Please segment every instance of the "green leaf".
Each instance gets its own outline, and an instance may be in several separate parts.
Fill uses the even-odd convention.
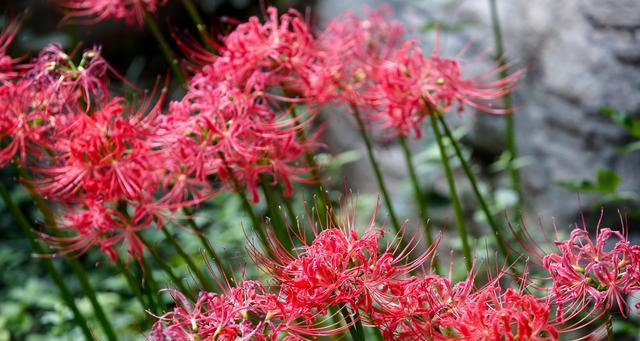
[[[450,32],[454,33],[463,31],[469,27],[475,26],[475,23],[470,21],[464,21],[458,22],[454,24],[448,24],[441,21],[435,21],[424,24],[419,28],[423,32],[430,32],[434,31],[445,32]]]
[[[604,194],[608,193],[612,193],[616,191],[622,178],[618,174],[611,170],[602,168],[597,171],[596,180],[595,182],[587,179],[575,180],[562,180],[557,182],[558,185],[572,191],[581,192],[587,192]]]
[[[557,182],[558,185],[568,190],[578,192],[594,192],[597,187],[593,182],[588,180],[583,179],[581,180],[561,180]]]
[[[600,169],[597,173],[597,183],[598,191],[604,193],[611,193],[615,192],[620,183],[621,178],[618,174],[611,170],[607,169]]]
[[[636,142],[631,143],[617,149],[616,152],[619,154],[626,154],[630,153],[639,152],[640,150],[640,141],[636,141]]]
[[[600,110],[604,115],[610,118],[617,124],[621,127],[626,130],[632,135],[637,138],[640,138],[640,121],[634,119],[627,113],[622,111],[618,111],[614,109],[609,107],[605,107]]]

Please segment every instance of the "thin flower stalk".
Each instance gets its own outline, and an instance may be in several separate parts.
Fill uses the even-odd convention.
[[[397,234],[401,232],[401,226],[394,211],[392,201],[385,184],[383,176],[375,157],[372,144],[366,130],[366,126],[356,105],[352,105],[351,108],[353,114],[356,120],[358,130],[367,150],[367,154],[379,187],[383,197],[391,223]]]
[[[445,134],[449,139],[466,175],[470,182],[474,193],[489,224],[492,230],[494,237],[502,255],[507,259],[509,258],[508,250],[503,237],[503,234],[500,230],[500,228],[493,216],[486,201],[480,192],[476,178],[469,164],[465,159],[461,149],[441,113],[437,113],[436,115],[444,130]]]
[[[155,20],[151,15],[151,14],[145,11],[144,14],[144,21],[152,34],[157,41],[165,58],[169,65],[174,75],[178,81],[182,85],[187,85],[187,78],[184,72],[180,66],[179,61],[175,55],[169,44],[164,37],[157,24]]]
[[[167,263],[157,251],[152,244],[147,241],[144,237],[138,235],[138,237],[147,250],[152,256],[156,262],[169,277],[174,285],[183,293],[187,294],[191,291],[187,291],[187,289],[184,285],[183,280],[178,277]],[[148,266],[145,266],[145,273],[150,271]]]
[[[167,308],[167,306],[159,294],[160,290],[154,275],[152,269],[149,265],[143,256],[139,261],[139,265],[141,269],[142,273],[141,280],[143,284],[143,288],[148,299],[152,307],[156,307],[157,309],[162,310]],[[174,280],[173,284],[178,285]]]
[[[108,340],[119,340],[116,333],[109,318],[102,307],[85,271],[77,260],[71,260],[69,263],[72,270],[78,279],[81,289],[87,296],[93,308],[95,314]]]
[[[410,150],[406,139],[403,135],[399,135],[398,139],[404,154],[408,172],[410,177],[411,184],[413,188],[415,198],[420,218],[420,222],[424,229],[424,233],[427,240],[427,247],[433,246],[433,238],[429,220],[428,207],[415,170],[414,165],[412,152]],[[433,266],[436,273],[440,272],[437,258],[434,258],[434,262]]]
[[[170,243],[174,248],[180,256],[187,264],[187,265],[202,285],[205,290],[209,291],[213,291],[214,287],[211,281],[204,275],[200,269],[186,251],[182,247],[175,237],[166,227],[162,227],[161,229],[165,237]]]
[[[134,295],[140,304],[143,309],[150,308],[152,311],[157,313],[159,311],[158,307],[155,303],[155,301],[150,299],[148,303],[144,298],[142,291],[140,289],[140,285],[136,281],[135,277],[127,266],[120,258],[117,258],[115,262],[115,266],[120,273],[123,274],[126,280]]]
[[[63,300],[72,312],[74,320],[77,325],[81,330],[86,340],[89,341],[94,339],[87,320],[81,313],[78,308],[72,295],[70,290],[66,284],[65,280],[55,266],[50,258],[42,257],[41,261],[47,271],[57,285]],[[47,253],[37,240],[28,221],[13,200],[10,194],[4,184],[0,183],[0,194],[2,197],[18,225],[23,231],[35,252],[39,254]]]
[[[204,248],[207,254],[213,261],[220,272],[222,274],[228,278],[231,278],[231,272],[222,262],[220,257],[211,244],[207,238],[203,229],[198,226],[193,217],[191,210],[186,206],[183,210],[187,217],[187,223],[197,236]]]
[[[317,184],[318,190],[320,197],[324,204],[325,208],[331,206],[331,200],[328,192],[326,186],[324,186],[322,178],[322,174],[316,161],[313,155],[309,149],[305,147],[304,154],[304,158],[307,165],[310,169],[310,171],[313,181]],[[305,145],[307,139],[306,134],[304,128],[301,128],[298,132],[298,136],[302,144]],[[289,112],[293,120],[298,120],[298,116],[296,112],[296,108],[293,106]]]
[[[516,215],[519,214],[522,197],[520,181],[520,173],[518,167],[514,164],[517,157],[517,145],[515,137],[515,128],[513,107],[511,93],[507,92],[502,95],[503,106],[506,111],[504,116],[505,122],[505,131],[509,156],[509,161],[508,166],[513,188],[518,197],[518,204],[515,208]],[[504,47],[501,27],[497,7],[497,0],[489,0],[491,20],[494,38],[495,48],[495,57],[500,69],[500,78],[504,79],[509,77],[508,72],[507,65],[504,54]]]
[[[101,304],[84,268],[77,259],[71,258],[67,262],[78,281],[83,292],[89,300],[96,316],[105,334],[109,340],[118,340],[115,331]],[[49,207],[44,199],[30,183],[26,173],[22,167],[18,166],[18,172],[23,180],[26,188],[31,193],[35,203],[39,210],[43,215],[47,226],[52,227],[56,226],[56,222],[53,211]],[[61,231],[55,231],[59,236]]]
[[[607,341],[613,341],[614,339],[613,320],[612,316],[610,312],[607,312],[604,317],[606,321],[605,323],[606,327],[607,337]]]
[[[435,116],[439,114],[435,111],[429,114],[430,122],[440,153],[442,163],[445,175],[446,176],[455,217],[456,228],[457,228],[462,245],[464,259],[467,270],[470,270],[472,266],[472,255],[467,231],[459,198],[456,189],[455,182],[449,162],[449,157],[444,144],[442,135],[438,126],[438,120]]]
[[[282,215],[281,208],[278,206],[274,191],[273,190],[272,183],[266,175],[261,175],[261,185],[269,213],[270,225],[272,226],[279,241],[285,245],[286,249],[291,250],[293,246],[287,230],[287,224]]]
[[[213,45],[210,38],[203,20],[195,6],[191,0],[181,0],[182,3],[188,14],[196,26],[201,39],[204,45],[213,52],[216,52],[213,50]]]

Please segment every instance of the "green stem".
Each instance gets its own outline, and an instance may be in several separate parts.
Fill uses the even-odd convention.
[[[145,300],[142,291],[141,292],[140,287],[136,282],[136,280],[127,267],[120,258],[117,258],[115,262],[116,267],[118,270],[125,278],[134,295],[140,304],[143,309],[147,309],[150,305],[151,310],[155,313],[159,313],[154,301],[150,300],[149,305]]]
[[[505,119],[506,136],[509,155],[509,162],[508,166],[513,188],[518,197],[518,205],[515,207],[516,215],[519,214],[522,198],[519,169],[515,166],[514,161],[517,156],[517,146],[515,138],[515,128],[512,109],[513,109],[512,101],[510,93],[506,93],[502,98],[504,108],[510,112],[504,115]],[[496,0],[489,0],[493,32],[495,44],[496,54],[495,58],[500,68],[500,77],[504,78],[508,77],[508,73],[506,69],[506,62],[504,56],[504,46],[500,22],[498,14]]]
[[[243,189],[238,181],[235,176],[232,168],[228,164],[223,153],[219,151],[219,155],[229,175],[233,189],[240,199],[244,210],[249,216],[253,225],[254,231],[258,234],[259,238],[265,249],[269,253],[271,253],[267,236],[264,226],[258,218],[254,212],[252,206],[250,202],[246,196]]]
[[[460,235],[465,263],[467,270],[471,270],[472,264],[471,249],[469,245],[468,234],[465,225],[461,205],[456,190],[455,182],[453,176],[449,163],[449,159],[445,148],[440,130],[435,116],[440,114],[436,111],[429,114],[431,126],[434,132],[439,149],[443,166],[449,187],[451,200],[453,205],[457,229]]]
[[[187,222],[191,228],[195,232],[208,255],[214,262],[218,270],[222,274],[230,281],[234,281],[231,271],[223,264],[220,257],[215,250],[207,238],[203,229],[198,226],[192,217],[192,213],[186,206],[183,210],[187,216]]]
[[[216,51],[211,49],[213,49],[210,38],[206,30],[206,26],[202,18],[199,14],[196,8],[191,0],[182,0],[183,5],[188,13],[188,14],[195,24],[200,36],[202,41],[208,49],[212,50],[212,53]]]
[[[489,224],[502,254],[505,258],[508,257],[508,251],[504,240],[500,231],[500,229],[491,212],[485,200],[479,190],[476,178],[470,166],[463,156],[461,148],[453,136],[452,132],[440,112],[437,116],[444,129],[445,133],[450,140],[452,145],[465,173],[471,184],[474,193]]]
[[[179,277],[172,271],[171,267],[167,265],[166,261],[162,258],[151,244],[144,238],[138,233],[138,237],[143,244],[155,260],[156,262],[169,277],[174,284],[176,285],[177,289],[185,295],[192,299],[194,298],[190,291],[189,292]],[[145,273],[146,276],[151,276],[150,268],[144,271],[150,273]]]
[[[168,43],[165,39],[153,17],[147,12],[145,12],[144,17],[145,22],[150,31],[157,41],[161,49],[166,60],[169,64],[171,69],[175,76],[182,85],[187,85],[186,77],[183,71],[180,67],[179,62]]]
[[[148,264],[144,257],[141,257],[139,261],[140,266],[143,274],[142,282],[144,283],[143,287],[148,298],[152,305],[155,306],[160,311],[167,308],[160,295],[159,294],[160,290],[153,274],[152,269]],[[183,291],[184,294],[188,296],[189,294]]]
[[[260,177],[261,184],[269,212],[270,217],[272,221],[271,225],[274,230],[279,241],[286,250],[292,250],[292,244],[288,233],[287,232],[287,227],[276,201],[275,195],[273,192],[268,176],[263,173]]]
[[[352,111],[357,123],[359,132],[365,144],[369,160],[374,172],[376,179],[384,200],[392,224],[397,234],[400,234],[401,230],[401,226],[395,215],[391,199],[386,188],[382,174],[374,155],[372,144],[366,131],[366,128],[358,108],[352,104],[351,107]]]
[[[70,266],[72,271],[78,280],[82,290],[89,300],[93,308],[95,314],[106,336],[110,340],[117,340],[117,336],[109,319],[106,315],[89,280],[85,270],[77,259],[68,259],[67,262]],[[20,176],[24,181],[25,188],[31,193],[36,205],[43,215],[46,225],[52,227],[56,227],[55,215],[44,199],[29,182],[28,176],[25,170],[21,167],[16,167]],[[59,231],[54,229],[52,232],[57,235],[60,235]]]
[[[316,183],[318,187],[318,191],[322,200],[324,204],[327,208],[331,207],[331,201],[327,189],[323,184],[322,175],[316,162],[315,159],[309,150],[305,147],[304,154],[305,161],[310,170],[312,178]],[[306,146],[307,137],[305,131],[301,128],[298,132],[298,137],[301,143]],[[295,107],[290,110],[290,116],[296,121],[298,116],[296,112]]]
[[[236,190],[235,194],[237,194],[241,201],[242,206],[246,213],[248,214],[254,229],[258,234],[259,238],[266,249],[266,251],[270,252],[269,244],[264,226],[258,218],[253,209],[249,200],[246,196],[245,193],[239,190]]]
[[[428,208],[414,167],[413,157],[405,137],[401,135],[399,137],[399,141],[405,156],[405,160],[414,192],[416,203],[418,207],[421,220],[421,223],[424,227],[424,231],[427,241],[429,247],[433,245],[433,238],[429,222]],[[436,258],[434,258],[433,266],[436,273],[439,273],[439,266]]]
[[[291,199],[286,197],[285,198],[284,191],[282,188],[282,186],[278,186],[281,202],[283,203],[288,216],[288,222],[292,225],[296,223],[297,216],[293,207]]]
[[[118,339],[109,319],[102,308],[95,292],[91,285],[86,273],[78,261],[71,259],[69,263],[74,273],[78,279],[81,287],[83,291],[87,296],[94,309],[94,312],[103,329],[108,340],[116,340]]]
[[[86,340],[95,340],[89,327],[88,322],[80,312],[70,291],[65,282],[65,280],[55,266],[50,258],[42,257],[40,260],[52,278],[54,282],[58,287],[62,298],[72,312],[74,320],[81,330]],[[12,199],[11,195],[4,184],[0,183],[0,194],[16,222],[28,239],[34,251],[38,254],[42,255],[47,254],[45,250],[36,239],[33,233],[32,228],[24,215]]]
[[[612,316],[610,311],[607,311],[605,315],[606,322],[607,338],[608,341],[613,341],[614,339],[614,333],[613,329]]]
[[[188,254],[180,245],[173,234],[168,231],[166,227],[161,228],[163,233],[166,238],[174,248],[187,264],[187,265],[199,280],[203,287],[206,291],[211,292],[215,289],[209,278],[205,277],[200,270],[193,260]]]
[[[353,340],[356,341],[365,341],[364,336],[365,335],[361,334],[362,329],[362,325],[360,319],[354,322],[345,304],[339,304],[339,309],[345,320],[345,322],[349,327],[349,331]]]

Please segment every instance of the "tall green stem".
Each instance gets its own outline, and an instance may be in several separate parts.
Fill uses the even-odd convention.
[[[519,170],[516,166],[514,161],[517,156],[517,146],[515,138],[515,128],[513,114],[513,107],[510,93],[506,93],[502,98],[504,108],[510,111],[504,115],[507,144],[509,155],[509,163],[508,165],[513,188],[518,197],[518,204],[515,209],[518,215],[522,201]],[[508,75],[506,68],[506,62],[504,56],[504,46],[500,22],[497,7],[496,0],[489,0],[493,32],[495,44],[496,60],[500,68],[500,77],[505,79]]]
[[[311,175],[313,179],[316,183],[318,187],[318,191],[322,200],[324,204],[327,209],[331,207],[331,203],[327,188],[323,185],[322,176],[314,157],[309,150],[305,147],[304,154],[305,162],[310,169]],[[300,128],[298,131],[298,137],[303,145],[306,145],[307,138],[304,129]],[[299,119],[294,106],[290,111],[290,116],[295,120]]]
[[[237,194],[241,201],[242,206],[245,211],[249,216],[253,225],[253,229],[258,235],[262,243],[265,248],[265,251],[270,253],[269,243],[266,232],[264,226],[258,218],[254,212],[250,202],[246,196],[242,187],[236,178],[232,169],[227,162],[223,153],[219,151],[219,155],[226,169],[231,181],[234,192]]]
[[[439,115],[437,111],[434,111],[429,114],[431,126],[434,132],[439,149],[450,192],[450,196],[452,201],[457,228],[462,242],[463,253],[467,270],[470,270],[472,266],[472,261],[471,250],[468,239],[468,235],[464,221],[461,205],[457,193],[454,178],[449,163],[448,156],[437,121],[436,115]]]
[[[151,308],[154,313],[160,313],[152,300],[147,304],[140,289],[140,286],[136,282],[134,275],[132,274],[124,263],[120,258],[117,258],[115,262],[116,267],[120,273],[122,273],[133,292],[134,295],[140,304],[143,309]]]
[[[190,291],[188,291],[183,282],[173,271],[170,266],[168,266],[166,262],[158,253],[154,246],[152,245],[144,238],[138,233],[138,237],[145,247],[155,260],[156,262],[169,277],[171,280],[181,292],[187,296],[192,299],[194,298]],[[146,269],[144,271],[149,273],[145,275],[149,276],[150,274],[150,268]]]
[[[259,238],[266,249],[266,251],[270,252],[268,238],[264,226],[257,216],[253,210],[251,203],[243,191],[238,190],[235,192],[240,199],[243,208],[249,217],[253,226],[254,231],[258,233]]]
[[[143,275],[142,280],[144,284],[143,289],[144,287],[145,292],[152,307],[156,307],[157,310],[162,311],[167,308],[159,294],[159,288],[154,276],[151,268],[143,256],[138,261],[142,271]],[[184,294],[188,296],[188,293],[183,291]]]
[[[607,333],[607,340],[609,341],[613,341],[614,339],[614,333],[613,328],[612,317],[611,312],[608,311],[605,315],[605,317],[606,321],[605,321]]]
[[[82,290],[89,300],[93,308],[95,315],[99,322],[106,336],[110,340],[117,340],[117,336],[109,319],[106,315],[89,280],[85,270],[77,259],[68,259],[67,262],[70,266],[72,271],[78,280]],[[32,196],[36,205],[44,217],[45,223],[51,227],[56,227],[55,215],[42,196],[37,193],[35,188],[29,182],[29,178],[23,167],[16,167],[21,178],[24,179],[25,186]],[[59,231],[54,229],[52,233],[59,234]]]
[[[223,264],[220,257],[215,250],[205,235],[205,233],[202,228],[199,227],[194,220],[191,211],[186,206],[183,210],[187,216],[187,222],[191,228],[195,232],[208,255],[213,261],[218,269],[219,272],[225,276],[228,281],[233,281],[233,275],[231,271]]]
[[[292,250],[292,245],[289,234],[287,232],[287,226],[285,220],[283,219],[274,194],[268,177],[264,173],[260,177],[261,184],[272,222],[271,225],[273,228],[279,241],[281,242],[283,247],[288,250]]]
[[[190,17],[195,24],[200,36],[202,41],[208,49],[213,49],[210,38],[206,30],[206,27],[202,18],[191,0],[182,0],[183,5],[188,13]]]
[[[349,329],[351,336],[354,341],[364,341],[364,335],[361,321],[359,319],[354,321],[345,304],[339,304],[339,309],[344,318],[347,325],[349,325]]]
[[[104,311],[89,281],[87,274],[78,262],[72,259],[69,263],[80,284],[83,291],[86,295],[94,309],[94,312],[103,329],[108,340],[116,340],[118,339],[111,323]]]
[[[297,216],[293,207],[293,206],[291,198],[285,197],[284,193],[285,193],[282,187],[283,186],[278,186],[281,202],[282,202],[284,206],[288,216],[288,220],[290,224],[294,224],[296,222]]]
[[[93,340],[94,338],[89,327],[88,322],[85,317],[81,314],[69,289],[66,284],[64,279],[60,273],[56,268],[50,258],[43,257],[40,260],[58,288],[63,299],[72,312],[74,320],[81,330],[86,340]],[[11,195],[4,184],[0,183],[0,194],[16,222],[28,239],[34,251],[38,254],[46,254],[45,250],[36,239],[33,233],[32,228],[24,215],[12,199]]]
[[[365,144],[369,160],[374,172],[378,185],[383,197],[392,225],[397,233],[401,233],[401,226],[395,215],[391,199],[384,182],[383,176],[375,157],[372,144],[366,131],[366,127],[363,121],[360,113],[358,109],[355,105],[350,105],[358,126],[358,130]]]
[[[183,71],[180,67],[179,62],[172,50],[170,46],[162,34],[157,24],[152,16],[147,12],[145,12],[144,17],[145,22],[150,31],[158,43],[166,60],[167,60],[174,75],[183,86],[187,83],[185,75]]]
[[[200,269],[186,251],[182,248],[180,244],[176,239],[174,235],[168,231],[166,227],[161,228],[161,229],[165,237],[170,243],[187,264],[187,265],[198,279],[205,290],[210,292],[214,290],[214,287],[209,278],[205,277],[202,273]]]
[[[428,208],[414,167],[413,157],[405,137],[400,134],[399,141],[404,154],[407,167],[414,193],[416,202],[421,220],[421,223],[424,227],[424,231],[427,241],[429,247],[433,245],[433,238],[429,223]],[[437,258],[434,258],[433,266],[436,273],[439,273]]]
[[[476,178],[470,166],[463,156],[461,149],[459,145],[453,136],[452,132],[440,112],[438,115],[438,119],[442,125],[447,136],[450,140],[452,145],[465,173],[471,184],[474,193],[489,224],[502,254],[506,259],[508,256],[508,251],[504,240],[500,231],[500,229],[491,212],[484,198],[479,190]]]

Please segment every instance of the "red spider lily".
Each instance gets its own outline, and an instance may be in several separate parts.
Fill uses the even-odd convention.
[[[444,322],[449,315],[456,314],[459,307],[469,296],[474,284],[472,276],[452,286],[451,280],[434,274],[421,277],[412,277],[408,279],[387,284],[387,289],[392,299],[371,314],[372,321],[375,326],[381,329],[382,333],[386,340],[423,340],[446,339],[448,334],[443,327]]]
[[[89,109],[93,100],[102,101],[107,100],[109,94],[108,87],[108,80],[110,75],[115,75],[115,73],[101,55],[101,49],[97,46],[83,53],[80,61],[76,64],[69,55],[65,53],[59,45],[51,44],[43,49],[38,56],[28,67],[28,71],[24,78],[30,80],[34,87],[56,99],[49,106],[55,109],[55,104],[62,105],[72,105],[68,110],[74,110],[74,105],[84,101],[84,106]]]
[[[9,46],[13,40],[18,30],[18,22],[11,22],[5,27],[0,32],[0,82],[17,76],[18,74],[17,69],[16,71],[15,66],[20,60],[20,58],[13,58],[7,54],[7,50]]]
[[[549,303],[530,295],[519,293],[512,289],[507,289],[503,294],[501,288],[496,286],[489,286],[470,296],[468,300],[458,307],[456,314],[449,314],[442,319],[441,330],[448,339],[471,340],[528,340],[537,341],[556,340],[560,337],[551,318],[551,309]]]
[[[625,298],[640,291],[640,246],[631,244],[627,235],[627,230],[623,222],[621,231],[601,227],[602,215],[595,230],[595,238],[591,236],[583,218],[582,225],[573,229],[568,239],[561,240],[558,236],[554,243],[538,244],[525,228],[522,234],[514,233],[526,253],[548,276],[536,279],[543,284],[535,289],[547,291],[551,301],[557,306],[559,319],[568,322],[572,320],[575,324],[574,329],[594,321],[603,314],[617,307],[625,318],[629,308]],[[636,315],[640,306],[631,311]],[[585,317],[580,315],[586,311],[590,313]]]
[[[565,306],[572,306],[579,302],[593,302],[597,311],[609,311],[616,305],[625,318],[628,307],[625,297],[640,291],[640,245],[631,245],[625,232],[615,231],[608,228],[601,228],[598,223],[595,239],[591,237],[585,227],[577,228],[572,231],[569,239],[555,242],[559,249],[558,252],[547,254],[544,258],[544,267],[548,270],[551,277],[554,299],[561,309]]]
[[[330,22],[326,29],[319,35],[316,42],[319,53],[319,62],[312,66],[311,73],[309,79],[312,86],[307,95],[320,103],[334,99],[365,106],[369,104],[361,94],[371,86],[376,68],[381,61],[387,59],[402,43],[403,28],[399,23],[389,19],[389,10],[385,8],[380,10],[370,12],[367,18],[361,18],[354,14],[349,12]]]
[[[406,136],[412,131],[419,138],[421,134],[421,125],[424,118],[432,109],[447,111],[457,102],[459,111],[466,105],[488,113],[501,114],[509,112],[500,106],[499,102],[504,95],[513,91],[516,82],[523,74],[524,70],[513,71],[509,76],[498,80],[489,79],[498,75],[501,69],[493,69],[484,74],[469,78],[462,77],[462,63],[455,59],[441,57],[437,47],[428,59],[414,41],[408,41],[388,59],[384,61],[375,70],[376,85],[368,96],[375,104],[375,109],[371,117],[380,122],[384,128],[391,128],[395,133]]]
[[[220,80],[220,74],[214,72],[214,66],[206,68],[192,79],[189,91],[181,102],[172,104],[170,113],[172,117],[164,120],[168,139],[164,138],[177,153],[187,153],[192,156],[185,166],[201,177],[216,173],[234,189],[239,185],[248,188],[253,195],[254,201],[258,200],[257,184],[260,174],[271,174],[275,181],[282,181],[286,188],[286,193],[290,194],[292,189],[292,180],[305,182],[302,176],[310,170],[306,167],[296,165],[305,149],[314,141],[311,137],[303,143],[298,139],[298,133],[302,126],[300,122],[303,118],[291,119],[286,117],[289,113],[276,114],[266,102],[262,93],[237,87],[229,81]]]
[[[62,205],[61,222],[52,222],[50,228],[65,230],[64,236],[43,234],[44,238],[63,253],[77,255],[84,253],[92,246],[98,246],[114,260],[118,247],[125,246],[134,258],[142,257],[142,246],[136,232],[154,225],[162,225],[164,220],[183,207],[194,205],[211,196],[213,192],[206,179],[197,177],[192,170],[183,166],[191,156],[187,153],[179,153],[167,144],[158,143],[167,134],[165,125],[158,125],[161,106],[165,95],[163,90],[156,102],[147,101],[139,105],[129,104],[122,98],[112,96],[108,88],[109,76],[115,74],[96,48],[85,52],[78,65],[55,44],[44,48],[34,62],[19,66],[24,69],[18,78],[0,84],[0,136],[4,146],[0,153],[0,165],[15,159],[35,176],[34,184],[39,193]],[[154,98],[157,88],[149,97]]]
[[[239,87],[258,92],[270,101],[276,100],[300,102],[302,99],[289,98],[306,92],[311,85],[309,80],[310,70],[317,62],[317,51],[314,47],[315,40],[307,23],[300,13],[292,9],[280,16],[275,8],[269,6],[264,24],[258,17],[252,17],[245,23],[240,24],[230,33],[224,37],[216,55],[194,43],[179,42],[185,51],[195,62],[213,70],[212,71],[219,79],[230,82],[234,87]],[[279,93],[284,90],[284,94]]]
[[[405,248],[400,248],[400,235],[385,246],[381,246],[384,231],[375,226],[375,213],[371,219],[369,224],[361,233],[357,227],[354,212],[347,212],[343,222],[334,221],[328,217],[327,225],[317,229],[316,224],[311,222],[314,233],[312,242],[306,242],[302,235],[298,236],[303,245],[296,247],[291,254],[285,247],[280,245],[275,236],[271,236],[271,247],[273,256],[263,255],[254,248],[249,250],[256,263],[270,274],[277,283],[282,296],[294,305],[306,311],[325,313],[329,307],[348,305],[354,310],[370,316],[375,310],[390,304],[392,300],[385,288],[393,282],[402,280],[408,277],[410,272],[426,265],[433,257],[433,247],[409,261],[410,254],[417,248],[418,241],[414,236]]]
[[[200,339],[205,340],[287,340],[291,341],[304,340],[308,337],[326,336],[341,332],[345,327],[340,327],[335,324],[326,325],[325,321],[316,322],[316,315],[309,317],[299,315],[299,309],[277,295],[269,293],[261,283],[254,281],[242,281],[238,286],[227,289],[221,294],[201,292],[195,305],[190,304],[182,293],[173,290],[169,291],[175,298],[177,306],[174,310],[161,316],[154,326],[150,335],[150,341],[162,341],[169,340],[176,341]]]
[[[118,258],[118,248],[126,246],[129,255],[139,260],[143,254],[143,245],[138,235],[140,231],[148,227],[152,222],[151,217],[147,216],[142,220],[129,218],[127,213],[119,208],[122,207],[121,202],[111,203],[87,197],[84,203],[68,210],[60,216],[56,225],[50,227],[64,232],[62,236],[52,235],[41,233],[45,241],[65,255],[78,256],[86,252],[92,247],[97,246],[113,261]]]
[[[49,98],[44,94],[33,90],[28,81],[18,80],[0,85],[0,137],[5,145],[0,152],[0,165],[5,165],[16,157],[21,164],[26,163],[29,156],[38,158],[42,155],[43,149],[50,146],[51,142],[48,138],[53,117],[47,106]]]
[[[38,188],[48,196],[61,200],[66,200],[81,191],[95,194],[98,199],[109,201],[119,198],[135,199],[140,197],[143,191],[153,192],[156,188],[147,188],[147,184],[153,181],[154,152],[146,142],[147,137],[151,134],[150,127],[138,113],[133,113],[130,118],[122,114],[126,111],[121,98],[116,98],[104,104],[102,108],[90,114],[80,113],[74,115],[75,121],[65,128],[63,132],[57,135],[53,150],[56,154],[55,163],[39,171],[45,176]],[[151,114],[158,110],[156,106]]]
[[[59,0],[62,8],[68,11],[64,20],[72,20],[84,24],[94,24],[109,19],[124,20],[127,25],[138,25],[140,26],[144,24],[144,17],[146,12],[155,13],[160,6],[166,4],[167,0]]]
[[[20,78],[5,82],[1,87],[0,105],[3,109],[0,118],[0,137],[5,138],[6,145],[0,154],[0,164],[5,164],[16,156],[24,165],[29,154],[40,160],[43,150],[49,151],[60,142],[54,136],[77,117],[74,112],[80,106],[90,107],[93,98],[103,100],[108,96],[106,82],[108,65],[100,56],[99,49],[95,48],[84,53],[81,61],[77,67],[68,55],[63,52],[56,44],[45,47],[34,61],[26,65],[19,66],[23,71]]]

